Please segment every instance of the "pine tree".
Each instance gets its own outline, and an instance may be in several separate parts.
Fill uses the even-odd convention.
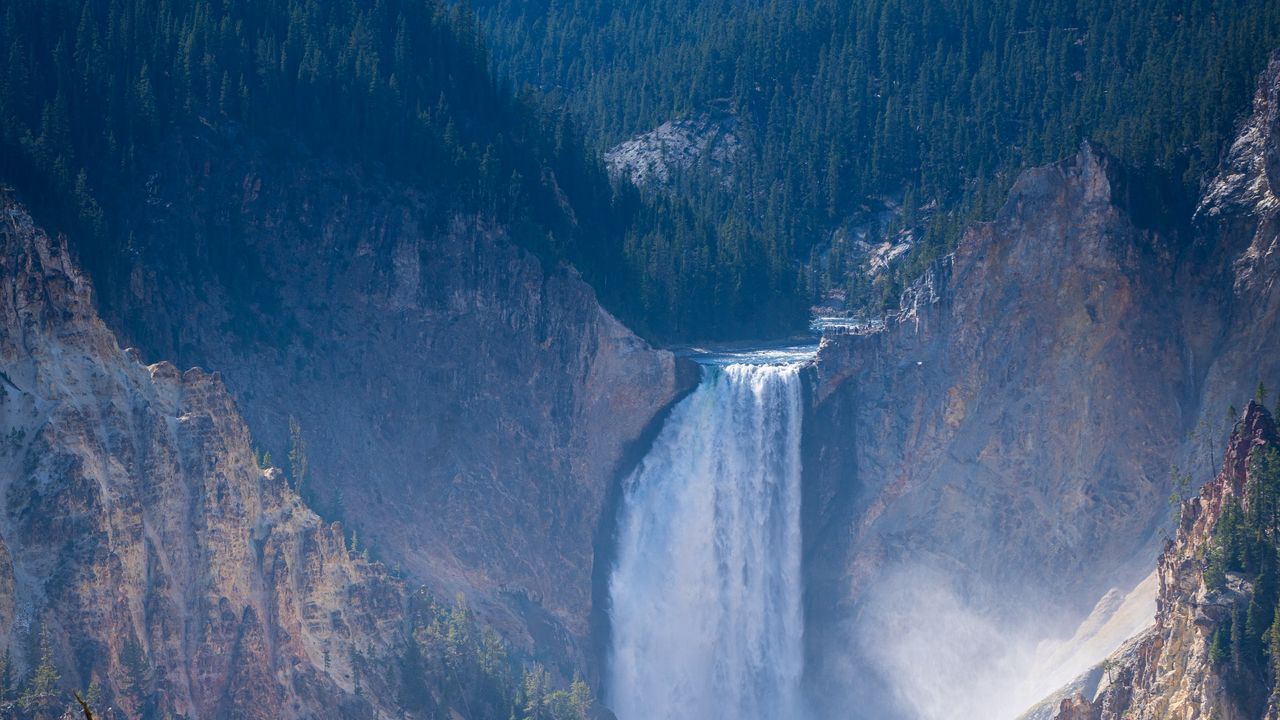
[[[588,720],[593,716],[594,704],[593,696],[590,688],[582,677],[576,675],[570,689],[570,705],[575,715],[581,720]]]
[[[14,670],[10,651],[6,648],[0,670],[0,708],[11,708],[16,695],[16,689],[13,674]]]
[[[60,676],[54,663],[54,653],[52,639],[47,626],[42,626],[39,646],[40,660],[20,700],[20,706],[38,720],[51,719],[58,714],[57,701],[60,694],[58,687]]]
[[[123,698],[131,705],[132,712],[141,720],[148,720],[154,715],[154,696],[152,692],[152,669],[141,644],[133,638],[127,638],[121,651],[120,661],[125,673],[125,681],[121,691]]]
[[[525,673],[523,685],[523,695],[524,699],[522,720],[551,720],[547,717],[545,703],[546,697],[550,683],[549,675],[543,666],[536,664],[533,668]]]
[[[1239,609],[1235,608],[1232,613],[1229,625],[1231,671],[1235,678],[1239,678],[1243,675],[1244,661],[1246,655],[1243,631],[1243,623]]]
[[[81,705],[79,711],[85,713],[86,717],[96,709],[101,709],[103,704],[103,691],[96,677],[91,682],[89,687],[85,692],[83,697],[76,695],[77,704]],[[78,714],[74,709],[71,713],[74,716]]]
[[[1224,661],[1227,657],[1227,647],[1229,635],[1226,628],[1219,626],[1214,633],[1209,647],[1208,658],[1211,666],[1215,668],[1221,668]]]
[[[1280,616],[1277,616],[1268,630],[1266,636],[1269,659],[1269,677],[1272,689],[1272,700],[1280,700]]]
[[[400,664],[402,676],[399,694],[399,702],[400,706],[412,712],[424,709],[430,701],[430,689],[427,685],[424,675],[423,659],[420,648],[412,632],[406,642],[406,649]]]
[[[295,490],[300,497],[304,497],[304,484],[309,466],[306,451],[306,444],[299,424],[295,417],[290,414],[289,419],[290,447],[289,453],[290,471]]]

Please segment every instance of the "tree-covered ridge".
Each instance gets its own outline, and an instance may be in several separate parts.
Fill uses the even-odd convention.
[[[300,152],[373,166],[426,190],[442,221],[455,212],[481,213],[505,223],[515,239],[550,261],[569,259],[585,273],[608,306],[638,329],[657,334],[718,331],[671,316],[649,316],[635,298],[639,288],[651,284],[640,274],[670,267],[672,262],[643,266],[622,256],[625,235],[652,235],[641,228],[659,222],[631,192],[615,193],[598,160],[585,154],[565,111],[517,98],[494,76],[475,22],[466,9],[437,1],[385,0],[13,0],[0,15],[0,180],[13,184],[52,226],[73,231],[88,266],[103,268],[128,250],[129,216],[165,143],[189,133],[210,133],[287,158]]]
[[[1172,176],[1190,191],[1216,162],[1270,49],[1280,43],[1280,5],[1267,0],[1167,2],[1084,0],[782,0],[649,0],[629,2],[479,0],[476,10],[491,33],[499,68],[575,111],[598,149],[725,97],[744,121],[740,128],[747,150],[731,190],[707,183],[697,213],[720,225],[719,245],[763,244],[738,255],[788,253],[764,264],[776,291],[814,291],[848,282],[844,252],[819,258],[831,231],[881,195],[902,201],[901,224],[924,235],[911,263],[900,269],[899,283],[952,244],[967,221],[991,213],[1019,169],[1060,159],[1086,138],[1102,144],[1126,163]],[[877,300],[895,296],[893,283],[872,290],[853,282],[855,295]],[[797,260],[811,266],[800,282],[785,277]]]
[[[1188,190],[1217,157],[1268,49],[1280,41],[1280,7],[1265,0],[1105,3],[1098,0],[890,0],[886,2],[819,0],[644,0],[639,3],[483,0],[477,6],[496,53],[492,60],[467,8],[437,0],[12,0],[0,15],[0,175],[57,225],[91,231],[100,240],[85,260],[92,268],[127,250],[129,229],[119,219],[136,201],[158,144],[192,129],[251,139],[286,155],[298,144],[312,152],[375,164],[430,190],[443,212],[482,212],[506,223],[518,241],[550,260],[567,259],[578,265],[611,309],[639,331],[662,338],[764,335],[801,327],[806,307],[829,289],[845,290],[869,310],[894,301],[901,284],[954,242],[964,225],[994,208],[1019,168],[1058,159],[1088,136],[1128,163],[1177,177]],[[643,201],[630,187],[612,187],[593,155],[612,142],[726,97],[744,145],[729,183],[695,174],[679,178],[673,197]],[[913,230],[917,250],[873,288],[858,268],[849,227],[869,228],[869,241]],[[865,222],[885,198],[900,209],[893,223]],[[534,92],[516,97],[490,67]],[[588,154],[573,127],[585,126]]]
[[[1209,647],[1209,659],[1240,707],[1257,709],[1259,715],[1280,686],[1280,589],[1277,585],[1277,573],[1280,568],[1280,452],[1277,448],[1274,419],[1259,403],[1253,403],[1245,414],[1257,416],[1255,424],[1261,429],[1247,455],[1243,493],[1226,497],[1204,554],[1203,583],[1210,594],[1222,599],[1231,612],[1214,630]],[[1236,430],[1237,435],[1248,430],[1242,423]],[[1247,603],[1233,599],[1241,595],[1247,597]]]
[[[463,717],[496,720],[589,720],[597,714],[592,689],[580,677],[564,688],[542,665],[517,659],[492,628],[480,624],[461,595],[452,604],[440,602],[421,589],[410,597],[409,632],[399,666],[395,669],[398,691],[392,702],[411,718]],[[96,677],[86,690],[68,690],[55,662],[52,642],[46,627],[41,626],[28,640],[28,672],[20,677],[10,652],[0,657],[0,717],[16,720],[47,720],[84,717],[83,711],[105,720],[124,717],[122,707],[135,708],[139,720],[152,720],[161,717],[154,672],[138,642],[126,642],[123,659],[127,680],[122,697],[109,698]],[[354,646],[324,649],[325,672],[329,671],[336,652],[349,653],[354,691],[358,702],[366,696],[364,673],[387,671],[366,661]]]
[[[354,154],[372,152],[383,161],[442,178],[479,171],[477,150],[519,126],[506,118],[515,105],[488,76],[484,53],[459,11],[434,3],[248,2],[137,0],[69,0],[9,3],[0,29],[8,53],[0,107],[8,156],[19,179],[45,179],[49,191],[105,189],[109,180],[130,179],[145,151],[174,125],[198,119],[206,123],[241,122],[251,127],[288,131]]]

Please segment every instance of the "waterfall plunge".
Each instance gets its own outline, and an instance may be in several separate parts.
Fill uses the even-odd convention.
[[[620,518],[617,563],[610,582],[612,639],[609,673],[609,703],[621,720],[788,720],[799,717],[799,683],[803,665],[800,551],[800,437],[802,409],[799,365],[733,365],[706,368],[701,385],[675,408],[645,459],[628,481]]]

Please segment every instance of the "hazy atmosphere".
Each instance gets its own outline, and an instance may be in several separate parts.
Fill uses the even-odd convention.
[[[1280,127],[1280,0],[1158,2],[1066,0],[0,0],[0,720],[1270,720],[1280,716]]]

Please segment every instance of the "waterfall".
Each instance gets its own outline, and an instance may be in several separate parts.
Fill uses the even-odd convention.
[[[800,441],[802,406],[799,364],[738,364],[705,367],[701,385],[674,409],[647,456],[627,482],[620,515],[616,565],[610,581],[612,644],[608,672],[608,702],[620,720],[787,720],[799,717],[799,683],[803,665],[800,506]]]

